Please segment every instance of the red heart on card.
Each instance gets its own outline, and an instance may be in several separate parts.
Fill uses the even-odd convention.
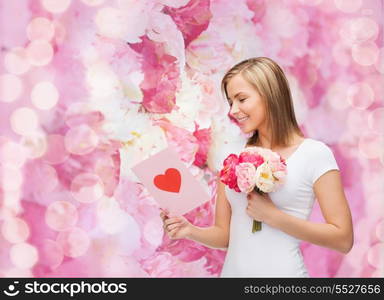
[[[154,183],[156,187],[162,190],[170,192],[178,193],[180,189],[181,183],[181,177],[180,173],[177,169],[173,168],[168,168],[170,169],[167,169],[164,175],[158,175],[154,177]]]

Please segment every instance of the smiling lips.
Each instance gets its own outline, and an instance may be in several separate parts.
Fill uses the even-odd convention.
[[[241,123],[242,123],[249,118],[247,115],[246,117],[238,118],[237,119],[238,122]]]

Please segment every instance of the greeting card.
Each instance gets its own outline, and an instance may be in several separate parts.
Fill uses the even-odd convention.
[[[207,186],[205,186],[194,177],[180,158],[177,152],[169,147],[142,161],[133,167],[132,170],[158,203],[160,207],[169,211],[170,215],[182,215],[199,206],[210,199]]]

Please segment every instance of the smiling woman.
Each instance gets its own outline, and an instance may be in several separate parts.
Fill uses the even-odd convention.
[[[244,133],[253,133],[245,146],[256,146],[270,149],[279,153],[287,162],[287,174],[284,185],[279,190],[262,195],[254,193],[239,193],[230,189],[219,181],[216,203],[215,225],[207,228],[202,228],[192,225],[183,217],[168,217],[163,211],[162,216],[165,230],[172,239],[187,238],[214,248],[228,248],[221,276],[226,277],[309,277],[299,246],[301,240],[332,249],[344,253],[350,252],[353,242],[353,235],[351,215],[341,182],[339,168],[330,148],[322,142],[304,136],[299,128],[295,117],[290,90],[285,76],[281,68],[271,58],[259,57],[243,61],[232,67],[223,78],[221,86],[230,106],[230,116],[235,118]],[[319,202],[325,222],[317,223],[308,221],[315,199]],[[263,222],[263,230],[254,234],[249,231],[254,220]]]
[[[282,69],[270,59],[265,57],[257,57],[239,63],[231,68],[222,79],[221,88],[231,107],[230,115],[240,122],[243,132],[248,133],[254,131],[248,142],[248,145],[257,144],[259,137],[259,133],[264,131],[269,126],[271,133],[271,146],[278,146],[287,147],[294,134],[303,136],[296,120],[291,94],[287,80]],[[246,124],[243,122],[247,120]],[[253,130],[257,128],[260,130]]]

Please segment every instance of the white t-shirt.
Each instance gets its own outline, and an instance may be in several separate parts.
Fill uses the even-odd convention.
[[[239,193],[225,186],[226,197],[230,203],[232,212],[230,227],[230,239],[221,277],[308,277],[299,246],[300,240],[263,223],[262,230],[254,233],[251,232],[253,220],[246,213],[247,200],[245,193]],[[279,209],[289,214],[302,219],[308,219],[314,203],[315,195],[313,189],[313,185],[320,176],[331,170],[339,170],[337,163],[330,148],[322,142],[307,137],[287,160],[287,175],[285,183],[275,192],[269,193],[270,198]]]

